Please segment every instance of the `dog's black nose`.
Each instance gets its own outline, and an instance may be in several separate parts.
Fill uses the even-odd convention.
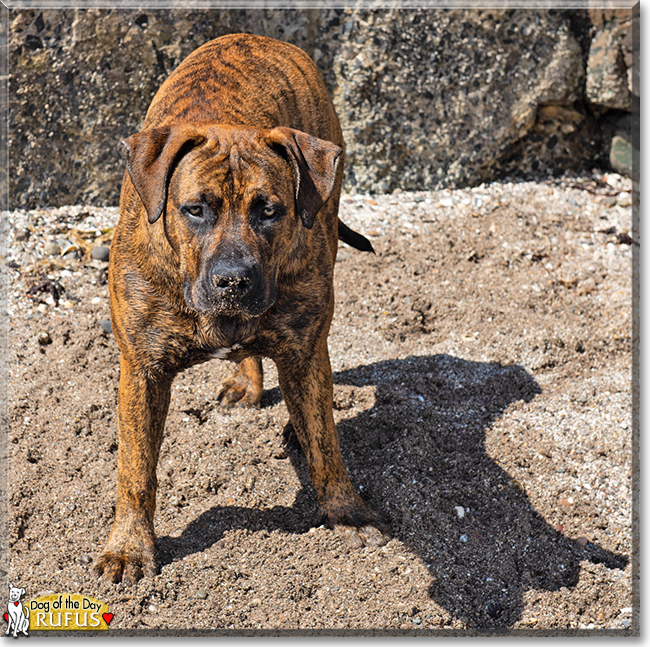
[[[254,280],[254,269],[251,263],[244,260],[221,260],[215,262],[210,272],[210,278],[213,291],[223,297],[229,297],[240,298],[247,294],[253,286]]]

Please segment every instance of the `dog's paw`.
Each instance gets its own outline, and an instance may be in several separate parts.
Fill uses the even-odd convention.
[[[101,578],[114,583],[124,582],[132,585],[144,577],[154,577],[158,571],[154,545],[152,540],[150,545],[139,544],[128,540],[120,542],[113,542],[109,541],[99,556],[94,567],[95,573]]]
[[[335,526],[334,531],[342,535],[348,545],[352,548],[360,548],[364,546],[375,547],[379,547],[384,545],[391,539],[386,531],[383,531],[373,525],[369,524],[359,528],[347,526]]]
[[[247,377],[237,373],[225,379],[222,383],[219,391],[217,397],[218,402],[223,406],[230,407],[237,405],[242,407],[259,408],[261,403],[262,395],[262,389],[256,389],[251,381]]]
[[[351,548],[359,548],[364,546],[377,547],[385,545],[391,539],[389,529],[376,512],[370,508],[359,498],[351,504],[332,507],[326,513],[327,523],[333,530],[342,536]]]

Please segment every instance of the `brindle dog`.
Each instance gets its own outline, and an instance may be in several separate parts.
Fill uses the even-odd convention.
[[[248,35],[230,35],[209,42],[190,55],[161,86],[148,111],[142,131],[126,139],[127,163],[120,203],[120,217],[113,239],[109,269],[112,325],[122,354],[118,399],[118,486],[114,526],[94,568],[110,581],[133,581],[156,572],[154,521],[157,482],[156,469],[173,378],[180,370],[216,357],[239,363],[234,374],[224,382],[218,397],[221,403],[259,406],[262,394],[262,356],[271,358],[277,366],[280,385],[295,433],[304,451],[321,509],[330,527],[343,530],[354,543],[384,543],[386,531],[378,517],[357,495],[343,462],[332,411],[333,382],[326,341],[334,309],[333,272],[339,238],[360,249],[373,250],[368,241],[339,222],[337,213],[343,173],[344,145],[339,122],[316,67],[305,53],[290,44]]]

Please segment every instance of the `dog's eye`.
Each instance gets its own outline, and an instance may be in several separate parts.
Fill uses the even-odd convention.
[[[263,209],[262,214],[262,219],[270,219],[274,218],[276,214],[276,209],[271,206],[267,206]]]
[[[181,210],[185,213],[195,218],[203,218],[203,207],[200,205],[187,205],[189,206],[184,206]]]

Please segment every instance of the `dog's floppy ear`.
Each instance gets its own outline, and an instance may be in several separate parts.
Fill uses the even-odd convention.
[[[154,223],[164,212],[167,196],[168,185],[174,165],[184,152],[199,144],[205,139],[205,135],[189,125],[177,124],[169,126],[146,129],[129,137],[122,142],[127,151],[127,169],[134,186],[143,203],[148,215],[149,222]]]
[[[293,166],[296,180],[296,207],[304,225],[307,229],[311,229],[318,212],[329,197],[335,184],[337,167],[342,152],[342,148],[330,142],[312,136],[294,129],[283,127],[276,127],[268,133],[267,140],[272,146],[283,146],[288,153],[288,158]]]

